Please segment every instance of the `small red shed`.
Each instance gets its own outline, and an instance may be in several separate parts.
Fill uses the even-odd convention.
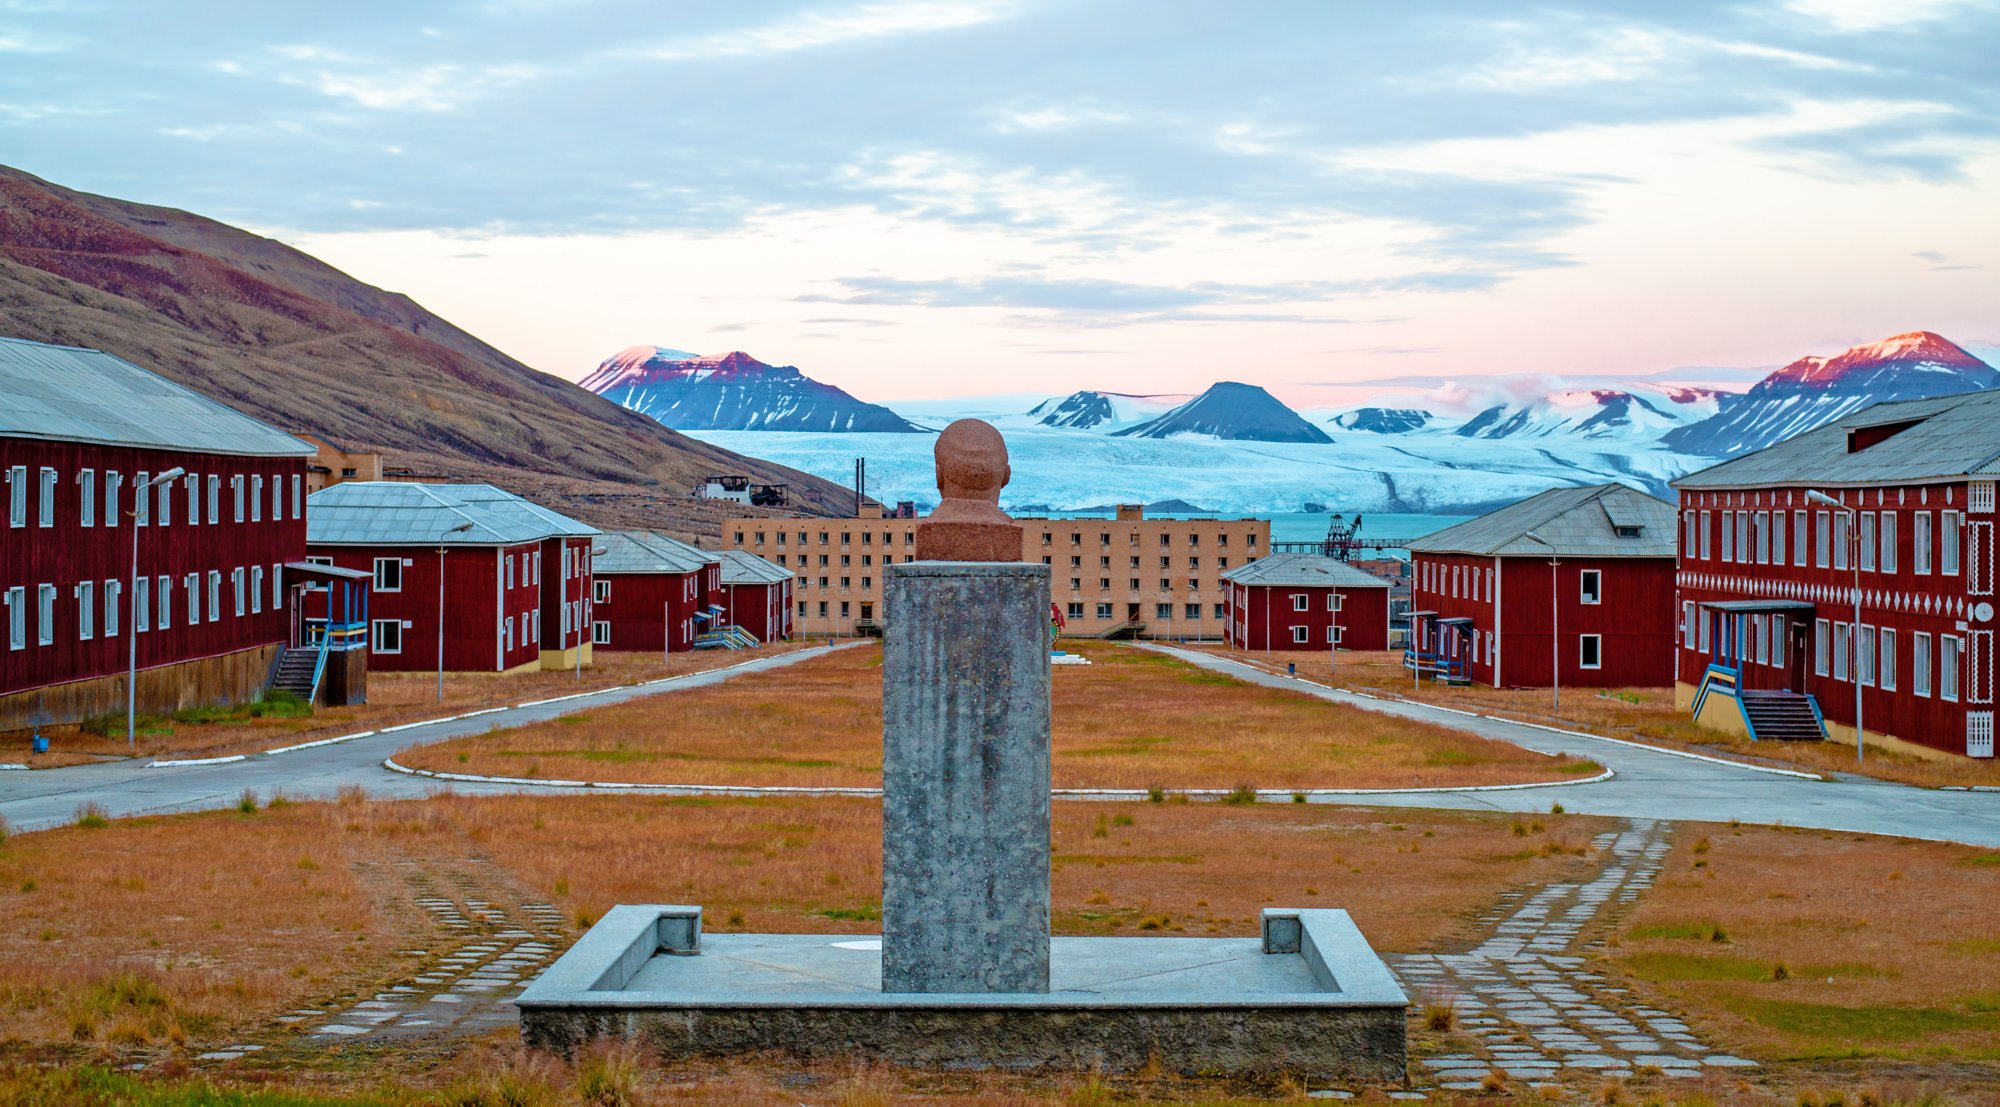
[[[1221,575],[1228,613],[1225,639],[1235,647],[1259,650],[1325,651],[1331,647],[1353,650],[1383,650],[1388,649],[1391,583],[1338,560],[1318,554],[1282,553],[1252,560]]]

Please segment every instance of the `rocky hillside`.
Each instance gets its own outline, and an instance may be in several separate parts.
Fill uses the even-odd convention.
[[[488,480],[591,521],[616,526],[651,526],[688,533],[718,533],[721,507],[688,501],[686,489],[712,472],[737,472],[792,485],[808,510],[844,504],[847,494],[829,482],[676,434],[558,378],[535,371],[402,296],[370,286],[287,246],[196,215],[76,192],[0,166],[0,328],[14,337],[104,349],[285,429],[321,434],[350,449],[382,451],[395,464],[447,478]]]
[[[625,408],[679,430],[730,430],[848,432],[921,432],[926,430],[881,406],[862,402],[840,388],[807,378],[797,367],[768,365],[740,350],[711,358],[650,346],[635,346],[609,358],[581,382],[583,387]]]
[[[1235,382],[1219,382],[1192,400],[1153,420],[1116,432],[1120,436],[1143,438],[1165,438],[1186,435],[1201,435],[1226,440],[1309,443],[1331,443],[1330,437],[1259,387]]]
[[[1722,395],[1717,413],[1707,420],[1670,431],[1659,439],[1662,445],[1680,452],[1715,457],[1728,457],[1758,449],[1815,428],[1874,403],[1988,389],[2000,384],[2000,371],[1933,332],[1919,330],[1848,350],[1831,358],[1806,356],[1772,373],[1741,395]]]

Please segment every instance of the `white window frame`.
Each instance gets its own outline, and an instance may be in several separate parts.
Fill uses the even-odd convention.
[[[207,576],[207,618],[210,623],[219,621],[221,614],[221,574],[219,570],[209,570]]]
[[[199,474],[189,473],[184,478],[184,485],[186,492],[186,505],[187,525],[192,527],[201,525],[201,479]]]
[[[28,482],[26,465],[9,466],[7,477],[9,488],[9,501],[8,524],[10,528],[21,528],[27,525]]]
[[[154,612],[154,630],[172,629],[172,604],[173,586],[170,575],[162,574],[156,580],[157,599]]]
[[[141,527],[149,526],[151,517],[148,489],[149,471],[137,471],[134,476],[133,484],[134,494],[134,517],[135,525]]]
[[[1296,625],[1290,627],[1293,643],[1298,644],[1305,644],[1309,642],[1309,627]]]
[[[1896,512],[1884,511],[1879,514],[1878,532],[1879,546],[1878,563],[1880,573],[1893,574],[1898,570],[1897,537],[1898,526]]]
[[[374,581],[373,579],[372,590],[377,593],[393,593],[402,591],[402,578],[403,559],[399,557],[374,557],[373,562]],[[393,586],[384,583],[384,565],[393,566],[395,581]]]
[[[1782,510],[1772,512],[1770,527],[1771,556],[1770,564],[1782,566],[1786,561],[1786,532],[1790,525],[1790,513]]]
[[[249,498],[250,522],[262,522],[262,502],[264,486],[264,477],[260,474],[253,474],[250,479],[251,483]]]
[[[1597,634],[1583,634],[1578,636],[1578,663],[1581,670],[1597,670],[1602,668],[1602,636]],[[1594,651],[1596,660],[1588,660],[1588,656]]]
[[[25,586],[10,586],[5,593],[5,602],[8,610],[9,642],[10,652],[25,649],[27,636],[27,604]]]
[[[1704,509],[1700,513],[1701,518],[1700,527],[1700,537],[1701,559],[1705,561],[1710,559],[1713,547],[1713,538],[1712,511]]]
[[[186,593],[187,618],[189,627],[198,625],[201,620],[201,573],[191,572],[184,576],[184,585]]]
[[[113,578],[103,581],[104,613],[102,623],[103,633],[106,638],[115,638],[119,633],[119,607],[122,600],[122,581]]]
[[[1579,603],[1586,605],[1596,605],[1602,603],[1602,571],[1598,569],[1584,569],[1579,571]]]
[[[283,606],[283,593],[282,568],[280,563],[273,563],[270,567],[271,595],[271,610],[276,611],[281,610]]]
[[[610,602],[610,580],[602,578],[593,580],[593,589],[594,601],[599,603]]]
[[[1337,613],[1344,611],[1344,594],[1336,590],[1329,592],[1327,599],[1327,611]]]
[[[611,622],[603,620],[595,620],[591,624],[592,645],[609,645],[611,638]]]
[[[1683,601],[1682,606],[1681,633],[1681,643],[1683,648],[1693,648],[1696,640],[1696,607],[1694,601]]]
[[[401,654],[402,638],[402,622],[397,619],[371,619],[369,648],[371,653],[387,655]],[[394,649],[385,647],[383,633],[385,628],[390,629],[395,643]]]
[[[1830,567],[1831,521],[1829,512],[1822,510],[1815,512],[1815,545],[1814,566],[1822,569]]]
[[[1831,679],[1843,682],[1850,680],[1849,665],[1849,654],[1853,646],[1853,628],[1845,621],[1836,619],[1832,621]]]
[[[1814,648],[1814,672],[1816,676],[1825,677],[1830,676],[1829,654],[1831,649],[1830,644],[1831,633],[1829,619],[1815,619]]]
[[[234,522],[241,524],[245,521],[245,483],[243,474],[235,474],[230,477],[234,509],[233,516]]]
[[[135,633],[145,633],[151,630],[152,614],[152,582],[150,577],[138,576],[133,579],[133,601],[134,605],[133,626]]]
[[[1874,626],[1867,624],[1858,624],[1855,646],[1855,663],[1856,675],[1863,687],[1873,687],[1876,673]]]
[[[284,477],[280,474],[274,474],[271,478],[271,520],[275,522],[284,521]]]
[[[95,634],[96,594],[96,585],[94,580],[84,580],[75,585],[75,597],[78,608],[78,641],[91,641]]]
[[[217,524],[221,521],[220,496],[221,476],[217,474],[208,474],[206,478],[207,490],[207,522],[212,525]]]
[[[1304,612],[1309,610],[1309,595],[1304,593],[1291,594],[1292,608],[1293,612]]]
[[[1831,522],[1832,530],[1831,554],[1832,558],[1832,568],[1838,571],[1845,571],[1851,568],[1849,561],[1849,543],[1850,533],[1853,528],[1849,515],[1843,512],[1832,514]]]
[[[119,513],[120,490],[123,482],[122,476],[118,470],[106,470],[103,491],[104,501],[103,524],[105,528],[112,529],[120,526]]]
[[[1913,650],[1912,669],[1912,694],[1918,697],[1927,698],[1931,697],[1932,681],[1932,635],[1927,632],[1913,632],[1912,641]]]
[[[291,477],[291,500],[292,506],[291,517],[296,520],[304,518],[303,495],[303,479],[301,474],[294,473]]]
[[[155,515],[155,525],[163,527],[170,526],[173,520],[173,481],[169,480],[155,485],[158,494]]]
[[[1877,684],[1883,691],[1896,691],[1898,683],[1897,670],[1897,631],[1894,627],[1882,626],[1877,631],[1876,661],[1878,671]]]
[[[1805,510],[1793,511],[1792,564],[1796,567],[1804,567],[1808,564],[1811,530],[1809,515]]]
[[[1721,513],[1721,535],[1720,560],[1725,563],[1736,563],[1736,511],[1726,510]]]
[[[1961,559],[1962,519],[1959,512],[1948,510],[1940,513],[1938,563],[1940,576],[1957,576],[1960,572]]]
[[[54,641],[55,627],[56,586],[51,583],[38,584],[37,625],[37,645],[52,645]]]
[[[39,471],[38,503],[39,509],[38,528],[53,528],[55,524],[57,471],[54,467],[42,466]]]
[[[84,468],[79,470],[77,477],[79,489],[79,525],[85,528],[94,527],[96,511],[96,470],[92,468]]]
[[[1938,653],[1939,668],[1937,683],[1939,698],[1946,702],[1957,702],[1959,698],[1959,672],[1962,649],[1959,639],[1954,635],[1940,635]]]
[[[1331,646],[1338,646],[1344,636],[1344,632],[1345,628],[1337,625],[1330,625],[1326,630],[1327,644]]]
[[[263,589],[265,569],[262,565],[253,565],[250,570],[250,583],[249,588],[250,610],[251,614],[261,614],[263,610]]]
[[[1872,512],[1862,512],[1859,516],[1859,531],[1858,550],[1860,561],[1860,570],[1864,572],[1876,572],[1878,547],[1877,516]]]
[[[242,617],[246,612],[245,577],[243,568],[239,566],[232,569],[230,576],[234,602],[234,613],[236,617]]]
[[[1787,639],[1789,630],[1789,621],[1784,615],[1774,614],[1769,617],[1768,637],[1770,642],[1771,664],[1782,669],[1786,665]]]

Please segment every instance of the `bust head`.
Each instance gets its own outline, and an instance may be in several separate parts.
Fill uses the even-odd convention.
[[[971,501],[997,506],[1001,491],[1012,477],[1004,438],[990,425],[977,419],[961,419],[950,424],[939,436],[934,449],[938,487],[943,499]]]

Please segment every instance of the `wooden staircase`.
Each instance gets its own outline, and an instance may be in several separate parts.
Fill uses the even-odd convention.
[[[1758,740],[1803,741],[1818,741],[1826,738],[1822,719],[1808,696],[1791,691],[1742,689],[1738,693],[1739,701],[1753,737]]]
[[[272,689],[289,693],[308,703],[313,701],[316,691],[315,685],[321,651],[316,647],[291,647],[285,649],[281,655]]]

